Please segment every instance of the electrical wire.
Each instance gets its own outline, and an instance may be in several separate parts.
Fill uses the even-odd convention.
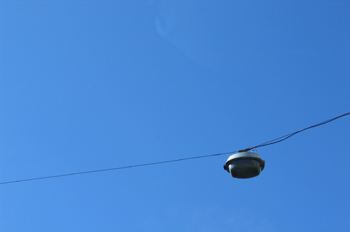
[[[214,154],[199,156],[183,158],[164,161],[153,162],[149,163],[140,164],[111,168],[95,170],[86,171],[78,172],[63,174],[48,176],[32,178],[15,180],[12,181],[0,182],[0,185],[10,184],[14,183],[23,182],[33,181],[38,180],[56,178],[70,176],[86,174],[93,173],[110,171],[124,169],[134,168],[138,167],[156,165],[168,163],[177,162],[188,160],[204,158],[209,157],[217,156],[234,153],[239,151],[234,151],[236,152],[227,152]]]
[[[305,128],[295,132],[291,133],[288,134],[272,140],[255,146],[245,149],[246,150],[250,150],[258,148],[275,144],[283,141],[297,134],[309,129],[323,125],[340,118],[345,116],[350,115],[350,112],[343,114],[333,118],[327,120],[322,122]]]
[[[323,125],[340,118],[345,116],[350,115],[350,112],[343,114],[331,119],[322,122],[305,128],[289,134],[280,137],[258,145],[242,150],[236,151],[219,153],[215,154],[206,155],[190,157],[177,159],[162,161],[147,163],[118,167],[103,169],[86,171],[78,172],[63,174],[47,176],[32,178],[25,179],[21,179],[10,181],[0,182],[0,185],[10,184],[22,182],[26,182],[39,180],[57,178],[70,176],[86,174],[93,173],[110,171],[117,170],[133,168],[141,167],[145,166],[158,165],[162,164],[169,163],[184,161],[188,160],[204,158],[218,156],[239,152],[248,151],[261,147],[272,145],[283,141],[297,134],[309,129]]]

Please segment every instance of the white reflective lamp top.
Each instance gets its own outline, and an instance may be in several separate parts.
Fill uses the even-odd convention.
[[[251,178],[259,175],[262,170],[264,169],[265,165],[265,161],[262,160],[259,155],[253,152],[245,151],[231,155],[224,165],[224,169],[228,171],[232,176],[232,177],[245,179],[243,178]]]

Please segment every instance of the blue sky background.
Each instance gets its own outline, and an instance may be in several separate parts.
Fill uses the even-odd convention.
[[[0,182],[13,180],[106,168],[233,151],[256,145],[347,112],[349,112],[350,86],[350,1],[164,1],[12,1],[0,0]],[[266,167],[259,177],[244,180],[234,179],[221,168],[228,156],[222,156],[154,166],[21,183],[0,186],[0,231],[199,231],[350,231],[350,157],[349,138],[350,118],[346,117],[323,126],[307,131],[278,144],[258,149],[257,153],[266,161]]]

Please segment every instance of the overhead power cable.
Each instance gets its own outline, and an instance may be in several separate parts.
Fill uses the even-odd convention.
[[[226,153],[221,153],[208,155],[192,157],[176,159],[171,160],[154,162],[148,163],[140,164],[125,166],[111,168],[94,170],[78,172],[63,174],[48,176],[32,178],[15,180],[13,181],[0,182],[0,185],[6,184],[10,184],[14,183],[32,181],[46,179],[56,178],[70,176],[86,174],[93,173],[110,171],[124,169],[134,168],[138,167],[155,165],[168,163],[177,162],[194,159],[205,158],[207,157],[218,156],[226,154],[235,153],[233,152],[224,152]]]
[[[350,112],[343,114],[338,116],[334,118],[329,119],[320,123],[316,124],[286,135],[277,138],[266,142],[243,150],[228,152],[206,155],[190,157],[177,159],[162,161],[147,163],[124,166],[111,168],[94,170],[62,174],[47,176],[15,180],[11,181],[0,182],[0,185],[10,184],[22,182],[34,181],[39,180],[56,178],[63,177],[78,175],[93,173],[110,171],[117,170],[133,168],[137,168],[138,167],[156,165],[168,163],[184,161],[188,160],[204,158],[224,155],[226,154],[230,154],[238,152],[247,151],[261,147],[272,145],[283,141],[293,136],[306,130],[320,126],[328,123],[345,116],[350,115]]]
[[[350,112],[343,114],[338,116],[334,118],[329,119],[320,123],[307,127],[297,131],[277,138],[263,143],[246,149],[240,151],[247,151],[261,147],[262,147],[275,144],[283,141],[297,134],[309,129],[323,125],[340,118],[345,116],[350,115]]]

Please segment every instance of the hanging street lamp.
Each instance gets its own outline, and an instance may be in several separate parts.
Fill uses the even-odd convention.
[[[240,178],[242,179],[251,178],[259,175],[264,168],[265,166],[265,161],[261,159],[259,155],[256,153],[249,151],[241,151],[237,153],[230,156],[226,162],[224,166],[224,169],[230,173],[234,178]]]

